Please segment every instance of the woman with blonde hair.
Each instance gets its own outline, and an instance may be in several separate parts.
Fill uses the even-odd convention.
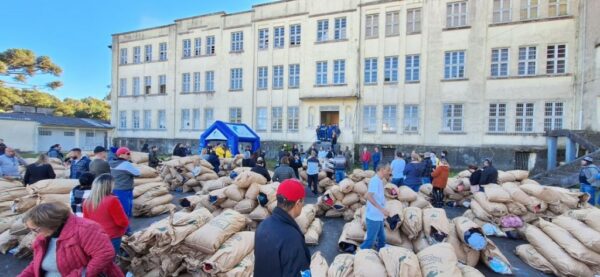
[[[405,177],[404,184],[412,189],[416,192],[418,192],[420,187],[422,183],[421,177],[424,169],[423,165],[421,162],[421,158],[414,150],[411,154],[411,162],[406,165],[403,173],[404,173]]]
[[[36,162],[27,166],[24,178],[23,180],[25,185],[30,185],[35,183],[41,180],[50,179],[54,179],[56,176],[54,171],[52,167],[49,163],[49,157],[45,154],[40,154]]]
[[[89,196],[83,204],[83,217],[94,221],[101,225],[110,238],[115,250],[116,255],[119,255],[119,251],[122,237],[126,232],[129,222],[128,218],[118,198],[112,194],[114,183],[114,178],[108,174],[102,174],[95,179],[92,185],[92,189]]]

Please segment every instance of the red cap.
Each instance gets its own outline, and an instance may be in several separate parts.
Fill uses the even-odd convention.
[[[130,153],[130,150],[126,147],[121,147],[116,151],[116,155],[119,156],[121,155]]]
[[[287,179],[280,184],[277,190],[277,194],[279,194],[283,196],[289,201],[290,201],[294,202],[304,198],[305,196],[305,189],[301,182],[295,179]]]

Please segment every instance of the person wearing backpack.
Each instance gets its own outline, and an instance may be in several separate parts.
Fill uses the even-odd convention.
[[[600,170],[594,163],[593,157],[588,156],[583,158],[581,162],[582,167],[579,174],[580,188],[581,191],[589,194],[590,196],[588,201],[592,206],[596,205],[596,191],[600,186],[600,181],[598,177]]]

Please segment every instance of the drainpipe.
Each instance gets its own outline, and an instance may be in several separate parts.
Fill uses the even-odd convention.
[[[357,61],[357,80],[356,103],[356,110],[354,120],[354,126],[355,126],[353,135],[355,143],[359,142],[360,124],[360,118],[362,118],[361,92],[362,86],[361,71],[362,65],[362,61],[361,54],[363,47],[363,42],[362,29],[363,31],[362,22],[363,15],[362,4],[363,1],[359,1],[358,13],[359,17],[358,38]]]
[[[586,35],[587,27],[586,29],[587,23],[587,1],[582,1],[583,5],[582,9],[580,9],[580,12],[583,13],[582,18],[580,25],[581,34],[580,39],[580,46],[581,50],[579,59],[580,61],[580,88],[579,92],[580,96],[580,101],[579,120],[578,129],[581,130],[583,129],[583,120],[584,96],[585,74],[585,67],[584,63],[586,47],[586,43],[587,33]]]

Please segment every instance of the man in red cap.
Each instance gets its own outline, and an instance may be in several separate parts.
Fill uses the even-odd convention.
[[[129,218],[132,218],[133,206],[133,189],[134,177],[140,176],[140,172],[130,161],[131,151],[126,147],[120,147],[116,152],[117,159],[109,161],[111,175],[115,180],[115,184],[113,188],[113,193],[119,200]]]
[[[295,220],[301,213],[303,207],[305,194],[305,189],[301,182],[295,179],[289,179],[282,182],[277,190],[277,206],[273,211],[272,215],[261,223],[255,233],[255,246],[254,253],[255,257],[254,276],[259,277],[267,276],[271,277],[282,276],[286,277],[291,276],[299,276],[304,272],[310,270],[310,253],[306,245],[304,236]]]

